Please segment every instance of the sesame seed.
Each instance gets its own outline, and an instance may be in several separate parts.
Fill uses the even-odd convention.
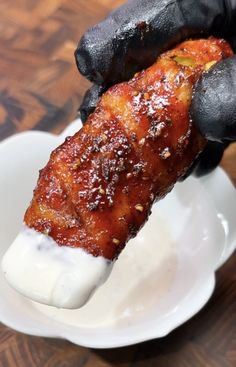
[[[143,146],[145,143],[145,138],[143,138],[139,141],[139,145]]]
[[[50,229],[48,228],[46,228],[43,232],[44,235],[48,236],[50,232]]]
[[[75,170],[79,167],[81,163],[80,159],[77,159],[72,165],[72,169]]]
[[[101,187],[99,188],[99,192],[102,196],[103,195],[105,194],[105,190]]]
[[[158,128],[155,133],[155,136],[160,137],[162,132],[163,131],[159,128]]]
[[[168,147],[166,148],[165,148],[161,154],[160,153],[161,158],[165,160],[166,159],[170,157],[171,155],[171,153]]]
[[[143,212],[144,209],[142,205],[141,204],[137,204],[136,206],[135,204],[135,209],[140,212]]]
[[[126,177],[128,178],[126,179],[130,179],[132,177],[132,173],[127,173]]]
[[[150,97],[149,93],[145,92],[144,95],[144,99],[146,100],[150,99]]]
[[[138,96],[139,92],[138,91],[134,91],[133,94],[134,96]]]
[[[208,71],[211,67],[215,65],[217,61],[213,60],[215,61],[207,62],[209,63],[205,64],[205,70]]]
[[[101,134],[102,141],[105,142],[107,140],[107,136],[105,134]]]
[[[117,238],[113,238],[112,242],[116,245],[119,245],[120,243],[120,242]]]

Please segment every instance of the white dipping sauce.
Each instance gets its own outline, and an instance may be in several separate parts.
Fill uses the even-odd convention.
[[[9,284],[23,295],[35,301],[60,308],[74,309],[83,306],[94,292],[107,278],[111,271],[113,263],[102,257],[95,257],[89,254],[82,249],[63,246],[58,246],[56,242],[51,238],[34,230],[24,226],[21,231],[4,256],[2,262],[2,269]]]
[[[157,311],[157,307],[162,307],[162,302],[166,297],[172,285],[175,278],[177,262],[176,251],[176,242],[171,238],[169,228],[161,215],[153,208],[155,212],[150,218],[136,238],[130,241],[122,252],[119,258],[115,263],[109,278],[103,286],[99,288],[86,305],[78,310],[61,310],[35,303],[31,305],[45,315],[58,322],[77,327],[95,328],[110,325],[136,325],[138,320],[143,319],[150,316],[150,313]]]

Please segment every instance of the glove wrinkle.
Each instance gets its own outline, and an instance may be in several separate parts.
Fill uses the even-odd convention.
[[[235,33],[235,26],[236,0],[197,0],[131,0],[113,12],[102,22],[87,31],[81,40],[75,53],[76,61],[78,68],[83,75],[96,84],[105,84],[109,86],[118,82],[127,80],[132,77],[134,73],[151,65],[162,52],[187,38],[211,34],[222,37],[231,36]]]

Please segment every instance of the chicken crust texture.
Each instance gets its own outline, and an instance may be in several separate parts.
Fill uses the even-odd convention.
[[[210,38],[183,42],[172,50],[161,55],[151,67],[135,75],[132,80],[111,87],[101,98],[94,113],[90,116],[82,129],[72,137],[68,137],[62,145],[52,152],[49,162],[40,174],[33,198],[24,218],[27,226],[50,236],[60,245],[83,248],[94,256],[102,256],[110,260],[116,259],[129,239],[135,236],[148,218],[153,203],[162,198],[171,190],[178,179],[183,175],[205,146],[206,140],[194,129],[189,116],[189,109],[194,85],[201,75],[219,61],[232,55],[231,47],[223,40]]]

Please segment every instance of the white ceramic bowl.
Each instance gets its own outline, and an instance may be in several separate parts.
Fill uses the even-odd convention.
[[[7,285],[2,272],[0,276],[0,321],[17,330],[28,334],[52,337],[61,337],[83,346],[98,348],[108,348],[124,346],[147,340],[164,336],[198,312],[205,304],[213,292],[215,282],[214,271],[225,262],[235,249],[236,241],[235,215],[236,211],[236,193],[232,184],[224,172],[219,167],[214,173],[200,180],[190,178],[181,184],[177,184],[171,194],[154,206],[151,218],[137,238],[131,241],[115,266],[114,275],[97,293],[91,302],[98,302],[104,311],[97,316],[90,304],[81,310],[72,311],[58,310],[32,302],[17,293]],[[43,167],[47,161],[51,150],[62,142],[67,135],[71,135],[80,128],[81,122],[77,119],[59,136],[41,132],[25,132],[7,139],[0,144],[0,258],[13,240],[20,228],[24,211],[30,200],[38,175],[38,169]],[[148,269],[138,283],[132,280],[132,266],[140,264],[140,260]],[[130,270],[117,282],[115,276],[125,267]],[[150,257],[140,258],[140,246],[151,253]],[[118,289],[120,293],[119,307],[111,302]],[[147,272],[151,261],[155,263],[155,272],[151,274]],[[154,243],[157,245],[155,252],[150,245]],[[106,294],[112,295],[107,299]]]

